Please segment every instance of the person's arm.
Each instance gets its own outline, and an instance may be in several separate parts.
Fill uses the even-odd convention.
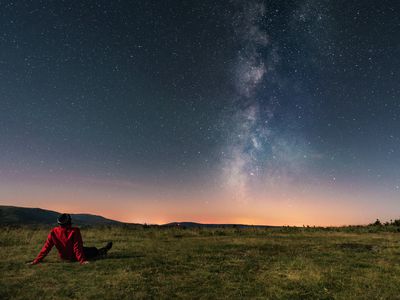
[[[52,232],[50,232],[44,245],[36,258],[33,260],[31,264],[36,264],[42,261],[47,255],[50,251],[54,245],[52,238]]]
[[[87,262],[86,258],[83,251],[83,243],[81,234],[79,229],[77,229],[75,234],[74,241],[73,249],[77,260],[82,264],[86,264]]]

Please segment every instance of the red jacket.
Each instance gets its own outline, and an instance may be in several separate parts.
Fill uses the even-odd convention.
[[[57,248],[60,258],[67,260],[83,262],[86,260],[83,250],[83,244],[81,234],[79,228],[69,226],[65,227],[58,226],[52,229],[48,236],[46,241],[42,249],[36,258],[32,263],[37,263],[43,260],[45,256],[49,253],[53,246]]]

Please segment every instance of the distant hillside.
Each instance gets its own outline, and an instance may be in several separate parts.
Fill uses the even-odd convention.
[[[0,225],[27,225],[31,224],[42,225],[48,225],[52,226],[57,224],[57,218],[60,213],[55,211],[47,210],[39,208],[30,208],[10,206],[4,206],[0,205]],[[85,225],[125,225],[136,226],[141,224],[129,224],[105,218],[101,216],[89,214],[71,214],[73,224],[78,226]],[[233,224],[206,224],[191,222],[174,222],[162,225],[154,225],[152,226],[170,227],[193,228],[223,228],[221,227],[230,228],[246,228],[250,227],[255,228],[264,228],[273,227],[275,226],[255,225]]]
[[[60,213],[58,212],[36,208],[29,208],[9,206],[0,206],[0,225],[19,225],[32,224],[55,225],[57,222],[57,218]],[[111,225],[122,224],[124,223],[113,220],[105,218],[101,216],[89,214],[71,214],[73,225]]]
[[[260,225],[255,225],[235,224],[206,224],[191,222],[173,222],[166,224],[165,224],[161,226],[170,227],[175,227],[196,228],[219,228],[226,227],[224,228],[231,227],[246,228],[250,227],[263,228],[269,228],[274,227],[276,226]]]

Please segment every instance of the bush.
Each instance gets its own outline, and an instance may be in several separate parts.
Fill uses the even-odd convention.
[[[397,226],[400,227],[400,219],[397,219],[393,221],[392,224],[393,226]]]
[[[377,218],[375,222],[370,225],[374,226],[382,226],[382,224],[380,220],[378,219]]]

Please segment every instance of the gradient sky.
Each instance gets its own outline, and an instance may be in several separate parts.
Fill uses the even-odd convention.
[[[168,1],[1,1],[0,10],[0,204],[44,208],[60,211],[93,213],[128,222],[164,223],[174,221],[284,225],[325,225],[366,224],[376,219],[387,220],[400,217],[400,1],[313,1]]]

